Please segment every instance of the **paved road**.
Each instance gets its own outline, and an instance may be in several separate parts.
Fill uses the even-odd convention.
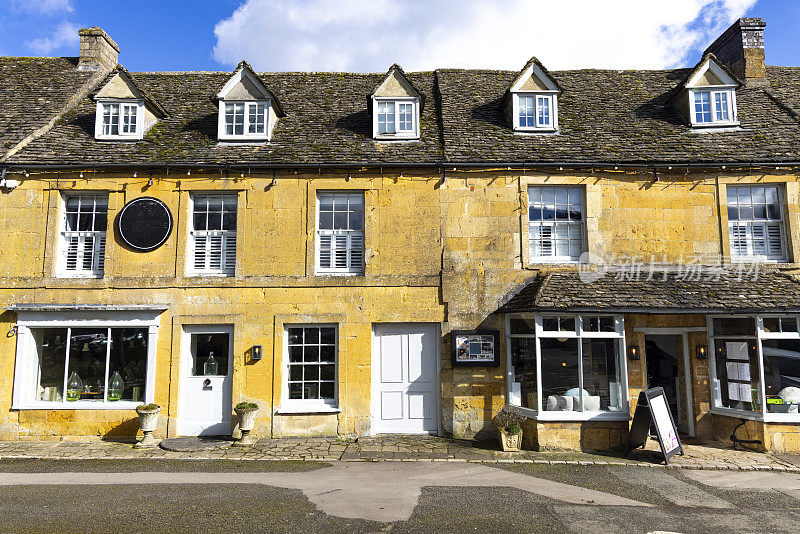
[[[685,471],[638,467],[600,466],[485,465],[417,462],[341,463],[105,460],[101,461],[0,461],[0,532],[440,532],[644,533],[660,531],[691,533],[796,532],[800,520],[800,475],[776,473]]]

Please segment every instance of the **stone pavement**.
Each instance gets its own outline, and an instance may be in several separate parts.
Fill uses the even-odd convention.
[[[658,443],[650,439],[645,449],[636,450],[626,457],[610,453],[606,455],[577,452],[550,452],[524,451],[512,453],[499,451],[496,443],[483,443],[428,436],[384,435],[354,439],[334,438],[301,438],[261,439],[252,447],[234,447],[178,452],[156,449],[133,449],[131,443],[108,441],[32,441],[0,442],[0,459],[23,458],[68,459],[141,459],[284,460],[351,461],[435,461],[533,463],[552,464],[664,466],[658,457]],[[800,455],[776,455],[732,449],[722,444],[684,444],[685,456],[673,456],[668,466],[672,468],[737,470],[791,471],[800,473]]]

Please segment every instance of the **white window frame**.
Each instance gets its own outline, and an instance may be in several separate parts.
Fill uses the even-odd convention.
[[[277,413],[340,413],[339,404],[339,365],[340,361],[339,348],[339,324],[335,323],[286,323],[283,329],[283,358],[281,386],[281,402]],[[335,363],[334,396],[333,400],[317,399],[289,399],[289,336],[289,328],[322,328],[329,327],[334,328],[334,339]]]
[[[317,275],[363,276],[365,272],[366,246],[365,240],[366,218],[365,196],[363,191],[357,190],[318,190],[316,197],[315,232],[315,271]],[[342,230],[320,229],[320,195],[345,195],[360,194],[362,198],[362,230]],[[321,243],[323,237],[330,237],[332,245],[331,251],[339,249],[335,247],[335,237],[347,235],[347,267],[337,269],[334,265],[333,253],[331,259],[331,266],[323,268],[320,263],[322,250]],[[353,255],[351,251],[353,236],[360,235],[361,245],[361,261],[359,265],[352,265]]]
[[[145,384],[145,403],[154,403],[157,339],[160,311],[120,311],[98,312],[70,311],[48,312],[31,312],[19,311],[17,322],[17,347],[12,404],[12,409],[18,410],[41,409],[56,410],[60,409],[77,410],[114,410],[133,409],[143,402],[122,400],[113,402],[85,401],[44,401],[38,399],[39,367],[36,343],[31,330],[37,328],[148,328],[147,365]],[[106,390],[110,379],[106,360]],[[69,345],[65,354],[69,355]]]
[[[373,96],[373,111],[372,115],[373,121],[373,135],[375,139],[387,140],[394,139],[418,139],[420,136],[420,127],[419,98],[413,97],[377,97]],[[379,133],[379,128],[378,111],[380,102],[394,105],[394,132],[390,133]],[[399,128],[400,122],[400,104],[412,104],[412,129],[408,130],[402,130]]]
[[[187,244],[186,267],[187,276],[200,276],[235,277],[236,254],[238,248],[238,231],[240,212],[238,194],[234,192],[194,192],[190,194]],[[236,199],[236,208],[237,230],[194,230],[194,202],[197,196],[229,196]],[[195,257],[196,239],[201,236],[206,237],[222,237],[220,268],[216,269],[207,268],[199,269],[195,267]],[[233,267],[229,267],[228,256],[230,252],[227,245],[232,238],[233,242]]]
[[[99,140],[142,140],[144,133],[144,104],[143,100],[139,100],[127,99],[123,100],[117,99],[99,99],[96,104],[95,138]],[[103,133],[104,106],[116,106],[118,110],[119,124],[118,134]],[[137,111],[136,118],[136,131],[131,133],[123,133],[123,108],[127,106],[136,106]]]
[[[692,126],[697,128],[714,127],[734,126],[739,125],[736,101],[736,92],[734,87],[730,86],[707,86],[705,87],[692,88],[688,90],[690,118]],[[698,121],[695,109],[695,95],[700,93],[708,93],[710,110],[711,122],[706,122]],[[727,98],[728,120],[718,120],[716,109],[716,95],[725,94]]]
[[[539,421],[579,421],[596,420],[625,421],[630,420],[624,319],[622,315],[615,315],[599,313],[576,314],[562,313],[533,314],[528,313],[506,314],[505,318],[507,369],[507,397],[511,405],[515,406],[525,414]],[[582,346],[580,340],[589,338],[618,339],[618,361],[620,376],[620,411],[561,411],[535,410],[521,406],[521,385],[515,381],[515,371],[511,350],[511,342],[513,338],[535,339],[537,384],[537,406],[543,407],[542,389],[541,338],[577,338],[579,370],[578,383],[579,392],[584,390],[584,380]],[[543,318],[552,316],[571,317],[575,320],[575,331],[544,331],[542,324]],[[583,319],[593,317],[613,317],[615,328],[614,332],[597,332],[584,329]],[[511,334],[511,319],[535,319],[534,334]],[[582,409],[583,398],[579,397]]]
[[[732,262],[751,262],[755,261],[777,263],[788,263],[789,255],[786,231],[786,215],[784,205],[784,184],[758,183],[760,184],[747,184],[727,185],[725,201],[726,211],[729,207],[728,200],[728,193],[730,189],[751,188],[760,188],[775,187],[778,192],[778,203],[781,215],[779,220],[769,218],[769,213],[766,219],[728,219],[729,254]],[[753,238],[752,233],[752,226],[758,225],[763,227],[765,243],[768,242],[768,231],[767,226],[771,224],[779,224],[781,244],[781,255],[761,255],[751,254]],[[735,254],[733,228],[743,225],[747,227],[745,239],[747,243],[748,254]],[[737,209],[739,207],[737,195]]]
[[[558,125],[558,120],[557,91],[538,91],[534,92],[517,92],[513,93],[512,106],[514,131],[531,132],[553,132],[557,131]],[[534,126],[520,126],[520,98],[533,98],[534,108]],[[540,98],[549,102],[550,120],[548,124],[539,125],[538,121],[539,113],[539,107],[538,103]]]
[[[572,225],[577,225],[577,222],[568,220],[564,221],[555,220],[551,221],[530,221],[531,195],[531,189],[553,188],[556,189],[580,189],[582,202],[581,209],[582,219],[580,222],[581,234],[580,238],[581,246],[581,255],[587,252],[588,248],[587,243],[586,208],[586,189],[582,186],[577,185],[561,184],[550,185],[548,184],[529,184],[526,191],[527,203],[525,216],[528,226],[528,264],[554,263],[559,264],[575,264],[580,263],[580,259],[573,259],[571,255],[565,256],[559,256],[555,255],[555,241],[557,240],[554,233],[552,239],[554,252],[552,256],[538,256],[533,254],[534,240],[531,227],[535,224],[540,224],[543,226],[549,226],[554,229],[558,225],[564,225],[568,228]]]
[[[104,274],[106,244],[108,232],[108,204],[109,196],[106,192],[88,191],[61,192],[61,203],[58,227],[57,250],[55,265],[56,276],[60,278],[103,278]],[[70,197],[96,197],[98,196],[106,196],[106,231],[100,231],[67,231],[67,204]],[[67,256],[69,252],[68,240],[76,237],[79,241],[88,237],[93,237],[92,268],[87,270],[82,268],[67,269]],[[82,265],[83,254],[79,250],[77,264]]]
[[[766,392],[764,374],[764,362],[762,340],[775,339],[800,339],[800,332],[765,332],[763,326],[763,318],[768,317],[795,317],[796,320],[800,320],[800,316],[790,313],[780,314],[740,315],[722,314],[710,315],[706,317],[707,331],[707,339],[709,350],[709,369],[711,402],[710,411],[712,413],[745,419],[776,423],[791,423],[796,424],[800,422],[800,414],[791,414],[771,413],[766,410]],[[748,339],[756,341],[759,376],[760,399],[761,411],[749,411],[721,406],[721,399],[720,384],[717,375],[717,368],[715,338],[727,338]],[[713,319],[740,318],[746,318],[755,320],[755,336],[714,336],[713,329]]]
[[[218,127],[218,140],[255,140],[262,141],[269,140],[271,127],[270,120],[270,100],[239,100],[229,99],[231,100],[219,99]],[[244,108],[244,115],[243,134],[239,135],[226,133],[226,104],[243,104]],[[250,126],[254,124],[257,114],[251,116],[250,111],[250,105],[264,105],[264,133],[249,133]]]

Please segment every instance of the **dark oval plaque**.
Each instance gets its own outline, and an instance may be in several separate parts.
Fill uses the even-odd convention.
[[[139,197],[127,203],[122,209],[118,217],[117,226],[121,237],[128,246],[140,251],[151,251],[162,245],[168,238],[171,233],[173,222],[172,214],[166,204],[160,200],[152,197]]]

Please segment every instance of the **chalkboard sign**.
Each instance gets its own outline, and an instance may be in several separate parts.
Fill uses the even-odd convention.
[[[122,209],[117,220],[117,226],[120,236],[125,243],[132,248],[139,251],[151,251],[162,245],[168,238],[171,233],[173,225],[173,219],[170,211],[166,204],[160,200],[150,197],[139,197],[127,203]]]
[[[452,363],[453,367],[464,366],[499,366],[499,332],[495,330],[484,330],[466,331],[460,330],[451,332],[452,340]]]
[[[655,428],[666,465],[670,457],[678,453],[684,454],[678,435],[674,420],[670,411],[663,388],[657,387],[640,392],[629,435],[628,446],[628,451],[645,446],[651,426],[651,423]]]

